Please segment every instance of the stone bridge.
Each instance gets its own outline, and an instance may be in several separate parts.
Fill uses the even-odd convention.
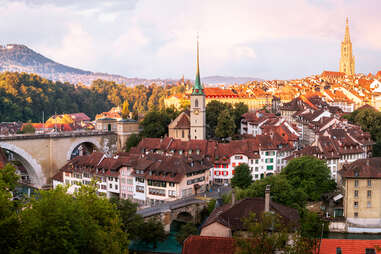
[[[192,197],[182,199],[169,202],[156,206],[139,210],[137,213],[141,215],[144,219],[155,218],[160,220],[163,224],[166,231],[169,232],[171,223],[175,220],[186,222],[192,222],[196,224],[200,222],[200,218],[199,214],[207,205],[207,201],[203,199],[196,197],[192,196]]]
[[[10,152],[15,158],[23,164],[31,180],[31,185],[38,188],[51,183],[51,179],[58,171],[62,167],[74,156],[82,153],[85,148],[90,152],[95,150],[103,152],[117,152],[118,135],[113,132],[99,131],[74,131],[72,132],[51,133],[39,134],[28,134],[0,136],[0,148]]]

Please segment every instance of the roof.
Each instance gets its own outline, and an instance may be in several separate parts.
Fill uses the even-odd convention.
[[[347,239],[322,239],[321,245],[320,248],[320,254],[333,254],[337,253],[337,248],[341,248],[342,254],[347,254],[351,253],[355,254],[366,253],[366,248],[376,249],[376,246],[381,246],[381,240],[369,240]],[[381,253],[378,251],[374,253]]]
[[[343,178],[381,178],[381,157],[372,157],[374,158],[360,159],[359,159],[349,164],[344,164],[342,170],[339,171],[339,172]]]
[[[184,242],[182,254],[198,254],[202,253],[225,254],[233,254],[235,249],[234,244],[235,241],[234,238],[219,237],[203,236],[198,236],[190,235]]]
[[[243,230],[244,226],[241,218],[247,217],[251,213],[255,213],[258,218],[264,212],[265,208],[265,199],[262,197],[257,197],[255,198],[247,198],[240,201],[233,206],[229,208],[223,206],[220,211],[218,211],[212,216],[213,218],[209,220],[201,227],[205,227],[210,224],[217,222],[227,227],[231,228],[232,231]],[[270,200],[270,210],[276,213],[281,216],[283,223],[291,225],[295,225],[299,224],[299,214],[297,210],[293,208],[285,206],[276,202]]]

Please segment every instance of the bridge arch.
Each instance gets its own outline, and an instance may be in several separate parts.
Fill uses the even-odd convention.
[[[0,148],[10,151],[15,154],[15,155],[20,161],[23,165],[32,179],[32,183],[35,187],[40,188],[43,186],[46,181],[46,179],[43,173],[41,165],[27,152],[23,149],[16,146],[12,144],[4,142],[0,142]]]
[[[72,143],[66,155],[66,158],[68,161],[72,159],[72,155],[75,149],[78,147],[82,144],[91,144],[94,148],[95,146],[96,150],[101,151],[101,146],[99,142],[97,140],[93,139],[84,139]]]

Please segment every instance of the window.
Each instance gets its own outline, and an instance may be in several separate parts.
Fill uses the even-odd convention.
[[[372,194],[372,192],[373,191],[369,190],[367,192],[367,197],[370,198],[371,198]]]
[[[195,107],[198,107],[199,106],[198,99],[196,99],[195,102]]]
[[[176,195],[176,191],[172,190],[168,190],[168,196],[171,197],[175,197]]]
[[[354,215],[355,218],[359,217],[358,216],[358,212],[355,212]]]
[[[356,179],[354,183],[355,187],[358,187],[359,180]]]
[[[336,254],[342,254],[342,252],[341,247],[337,247],[336,250]]]
[[[164,196],[165,196],[165,190],[163,189],[149,188],[149,194],[153,195]]]
[[[358,202],[356,200],[354,203],[354,208],[358,208]]]
[[[144,193],[144,186],[136,186],[136,192]]]
[[[273,165],[268,165],[267,168],[267,170],[273,170]]]
[[[376,254],[376,252],[374,248],[366,248],[365,250],[365,254]]]
[[[371,208],[371,201],[367,201],[367,208]]]
[[[368,187],[371,187],[372,186],[372,182],[371,179],[368,179],[367,183]]]
[[[354,196],[357,197],[358,197],[358,190],[355,190],[354,192]]]
[[[109,184],[109,188],[112,188],[112,184]]]
[[[169,187],[175,187],[175,183],[171,182],[167,183],[169,184]]]
[[[115,185],[115,189],[118,190],[118,185]]]

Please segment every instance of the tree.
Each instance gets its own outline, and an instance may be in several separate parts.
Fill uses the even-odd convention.
[[[254,254],[273,253],[276,251],[280,251],[285,250],[288,238],[288,234],[287,227],[281,222],[280,218],[277,214],[268,212],[261,215],[257,216],[252,212],[243,222],[246,229],[247,227],[247,236],[243,235],[237,232],[235,236],[236,244],[236,249],[235,253],[240,254]]]
[[[134,134],[131,134],[128,138],[126,142],[126,146],[125,151],[128,152],[129,152],[131,148],[137,146],[139,143],[141,139],[141,138],[138,134],[132,133]]]
[[[303,156],[303,157],[292,159],[288,164],[282,171],[281,174],[285,176],[290,184],[298,192],[308,194],[308,199],[311,201],[315,201],[321,198],[322,194],[331,192],[336,189],[336,185],[335,181],[331,179],[330,175],[330,171],[326,164],[326,162],[311,156]]]
[[[130,111],[129,110],[129,104],[127,100],[124,100],[122,108],[122,118],[125,119],[129,118]]]
[[[166,134],[168,133],[168,123],[169,125],[171,119],[170,118],[166,112],[163,112],[153,111],[146,114],[143,121],[140,124],[143,129],[141,133],[142,137],[158,138],[162,137]]]
[[[221,112],[226,108],[225,104],[215,100],[213,100],[207,104],[206,107],[206,115],[207,131],[207,135],[211,137],[215,137],[215,130],[217,126],[218,120],[218,118]]]
[[[15,172],[15,168],[10,164],[8,164],[0,170],[0,247],[3,253],[7,253],[16,248],[17,244],[19,225],[18,213],[21,209],[20,205],[14,201],[12,201],[12,191],[14,191],[17,181],[19,177]]]
[[[235,172],[233,178],[231,179],[232,187],[237,187],[243,189],[249,187],[252,182],[252,176],[248,165],[244,163],[234,168]]]
[[[44,191],[40,191],[38,197],[32,198],[21,214],[21,222],[18,247],[15,253],[124,253],[128,251],[128,245],[127,234],[121,229],[122,225],[115,207],[106,198],[100,197],[96,194],[96,189],[95,182],[89,186],[83,186],[73,196],[66,193],[66,188],[60,187],[53,190]]]
[[[281,175],[276,175],[268,176],[262,179],[254,181],[249,187],[243,190],[237,190],[236,195],[237,199],[242,199],[248,197],[265,197],[265,190],[267,185],[271,185],[271,199],[276,202],[278,202],[287,206],[298,208],[304,206],[308,197],[308,194],[301,192],[293,187],[289,182],[285,176],[280,174]]]
[[[22,133],[28,134],[29,133],[35,133],[35,128],[31,125],[33,124],[28,124],[24,125],[22,129]]]
[[[190,222],[182,226],[178,233],[176,235],[176,240],[180,243],[178,244],[183,245],[184,240],[191,235],[198,235],[198,231],[196,226],[192,223]]]
[[[236,126],[235,133],[239,133],[240,131],[241,121],[242,115],[248,112],[248,106],[245,104],[241,102],[234,104],[234,112],[233,110],[234,121]]]
[[[221,138],[225,138],[230,137],[234,134],[235,126],[234,120],[230,113],[226,108],[225,110],[221,112],[221,113],[218,117],[218,121],[217,126],[215,132],[216,137]]]
[[[115,204],[119,212],[122,223],[122,227],[121,225],[122,230],[128,234],[129,238],[134,240],[139,239],[139,237],[144,221],[143,217],[137,214],[137,204],[130,201],[131,200],[119,199],[111,199],[111,202]]]
[[[156,249],[158,241],[164,241],[167,237],[163,225],[160,220],[159,221],[152,218],[147,221],[147,222],[143,223],[142,227],[141,227],[139,235],[139,239],[147,244],[152,244],[154,249],[155,247]]]

